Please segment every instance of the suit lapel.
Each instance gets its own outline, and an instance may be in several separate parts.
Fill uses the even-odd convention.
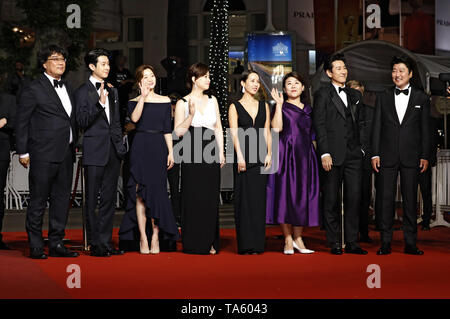
[[[395,94],[394,89],[396,88],[393,88],[386,92],[388,92],[388,101],[390,102],[389,104],[393,106],[389,108],[392,115],[392,116],[398,125],[400,125],[400,121],[398,115],[396,107],[395,98]]]
[[[111,124],[113,120],[114,116],[115,108],[115,101],[114,90],[111,88],[107,87],[108,92],[109,106],[109,115],[110,115],[109,119],[109,124]]]
[[[47,92],[49,97],[57,104],[65,115],[69,117],[55,89],[49,79],[43,74],[41,74],[40,81],[41,84]],[[72,101],[72,112],[73,110],[73,103]],[[68,92],[69,96],[71,95]]]
[[[344,119],[346,118],[345,113],[345,105],[337,93],[333,85],[331,83],[330,85],[330,90],[331,98],[334,104],[338,111]]]
[[[411,93],[409,99],[407,108],[403,119],[402,124],[406,122],[409,117],[412,113],[412,111],[414,107],[414,102],[416,95],[416,91],[412,86],[411,89]]]
[[[353,122],[357,123],[356,122],[356,115],[355,115],[357,111],[356,108],[356,104],[352,101],[354,100],[352,95],[351,95],[350,91],[347,91],[347,104],[349,108],[350,106],[350,110]]]
[[[89,79],[87,82],[88,96],[90,103],[94,105],[97,103],[99,103],[99,95],[95,87]],[[105,111],[102,111],[102,116],[108,123],[107,117]]]

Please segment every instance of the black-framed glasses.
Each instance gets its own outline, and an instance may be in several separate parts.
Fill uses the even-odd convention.
[[[59,62],[65,62],[68,60],[65,58],[49,58],[46,60],[50,61]]]

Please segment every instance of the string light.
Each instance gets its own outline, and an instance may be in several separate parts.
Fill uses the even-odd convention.
[[[228,20],[228,0],[214,0],[213,3],[211,23],[210,48],[209,49],[210,73],[212,86],[217,98],[221,115],[222,126],[224,130],[225,144],[225,151],[226,149],[226,132],[225,128],[228,123],[227,117],[228,103],[228,37],[229,33]]]

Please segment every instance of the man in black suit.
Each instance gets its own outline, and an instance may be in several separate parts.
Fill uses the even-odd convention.
[[[373,171],[371,165],[371,160],[370,155],[367,151],[365,155],[364,153],[361,175],[361,199],[359,221],[359,242],[373,243],[369,235],[369,210],[372,193],[372,175]],[[356,90],[360,91],[363,96],[363,101],[360,102],[360,109],[359,124],[361,128],[361,133],[364,134],[363,140],[370,141],[370,137],[372,128],[372,123],[374,106],[365,103],[366,97],[364,94],[364,85],[358,81],[353,80],[347,82],[347,86]]]
[[[29,176],[29,183],[30,199],[27,211],[26,224],[30,247],[30,257],[37,259],[47,259],[43,249],[42,226],[45,209],[49,199],[49,256],[54,257],[77,257],[78,253],[68,250],[63,244],[68,214],[72,180],[73,166],[75,159],[75,144],[77,136],[75,117],[75,105],[71,89],[65,81],[60,79],[65,72],[67,52],[57,45],[51,45],[42,49],[38,54],[38,62],[45,71],[40,77],[23,89],[19,101],[16,120],[16,151],[20,156],[19,161],[26,168],[30,167]]]
[[[359,121],[359,108],[362,97],[360,92],[350,88],[345,87],[348,72],[346,66],[345,59],[342,54],[333,54],[324,64],[324,69],[332,82],[318,90],[315,95],[313,113],[313,123],[316,134],[318,152],[324,169],[323,202],[324,224],[328,242],[331,246],[331,253],[338,255],[343,254],[341,239],[339,235],[341,222],[340,199],[341,185],[344,181],[344,218],[345,252],[355,254],[368,254],[357,243],[358,237],[359,215],[361,191],[361,168],[363,155],[367,143],[361,139],[365,136],[360,134]]]
[[[2,227],[5,208],[4,197],[4,192],[6,185],[7,174],[10,162],[10,154],[16,109],[16,97],[12,95],[0,92],[0,250],[9,250],[10,248],[7,244],[3,242],[2,232]]]
[[[423,201],[422,228],[425,232],[430,230],[430,224],[432,212],[432,171],[431,167],[436,166],[437,162],[437,142],[438,136],[437,123],[437,119],[431,116],[429,120],[430,136],[430,140],[429,147],[430,145],[429,156],[429,168],[423,173],[418,175],[418,181]]]
[[[86,190],[86,204],[85,209],[88,220],[91,243],[91,255],[99,257],[106,257],[113,255],[123,254],[123,252],[114,248],[111,242],[117,187],[121,161],[126,152],[122,139],[122,130],[120,124],[120,109],[117,90],[108,86],[105,81],[110,71],[109,58],[109,52],[103,49],[97,48],[87,53],[84,59],[87,67],[91,71],[91,76],[75,93],[77,116],[77,122],[84,131],[83,144],[83,162]],[[96,209],[98,203],[98,215]]]
[[[427,170],[429,163],[430,138],[429,133],[429,124],[430,108],[428,96],[422,91],[409,85],[413,75],[412,62],[408,57],[400,57],[394,56],[391,62],[392,72],[392,80],[395,85],[378,96],[373,120],[372,167],[379,175],[381,189],[376,193],[381,199],[381,239],[382,245],[376,254],[381,255],[390,254],[393,231],[395,207],[395,198],[398,172],[400,172],[401,190],[403,205],[403,228],[405,244],[404,252],[408,254],[423,255],[423,251],[419,250],[416,245],[417,229],[417,198],[418,176]]]

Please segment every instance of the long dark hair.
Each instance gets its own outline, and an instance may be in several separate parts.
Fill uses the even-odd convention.
[[[292,77],[296,79],[303,85],[305,89],[303,91],[300,96],[300,101],[305,104],[310,104],[309,94],[307,90],[307,86],[302,76],[293,70],[292,72],[287,73],[283,78],[282,82],[282,86],[283,90],[284,90],[286,82],[288,78]],[[283,91],[284,100],[286,101],[288,97],[287,98],[287,94]]]

